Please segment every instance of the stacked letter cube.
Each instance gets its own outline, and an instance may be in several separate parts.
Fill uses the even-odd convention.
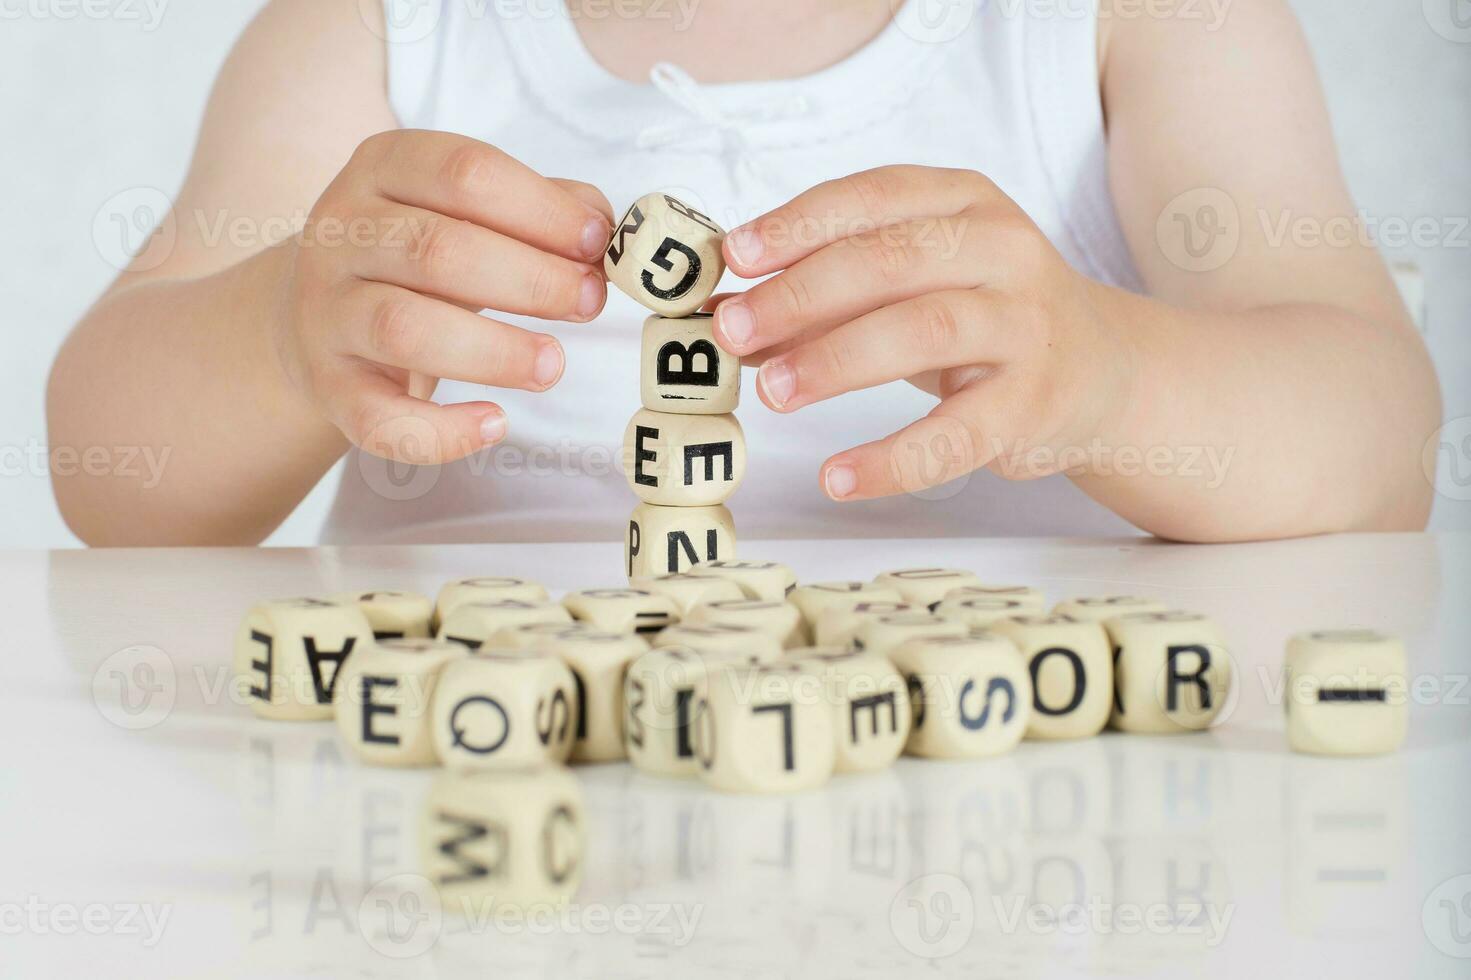
[[[630,579],[679,573],[697,564],[735,557],[731,515],[723,505],[743,479],[747,455],[742,430],[732,413],[739,399],[740,362],[715,344],[711,314],[697,312],[714,291],[725,269],[721,252],[724,232],[709,218],[670,196],[656,192],[635,202],[615,229],[603,263],[610,281],[655,313],[644,322],[640,358],[642,407],[629,423],[624,437],[623,468],[642,504],[633,513],[627,530],[625,564]]]

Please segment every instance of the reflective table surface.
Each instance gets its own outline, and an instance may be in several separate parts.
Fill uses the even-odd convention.
[[[803,581],[870,577],[889,568],[937,565],[970,568],[989,580],[1040,585],[1051,601],[1076,595],[1141,592],[1218,618],[1231,644],[1238,683],[1222,724],[1206,734],[1024,744],[1011,755],[966,764],[905,759],[880,774],[837,777],[823,790],[787,797],[730,796],[612,764],[574,768],[584,816],[573,840],[525,834],[513,844],[567,870],[561,895],[512,914],[487,902],[440,908],[423,878],[430,792],[456,794],[458,778],[437,770],[379,770],[358,764],[327,723],[270,723],[253,717],[230,688],[230,639],[248,604],[260,598],[378,588],[433,591],[449,578],[514,573],[562,590],[621,584],[618,545],[485,545],[283,550],[239,549],[12,552],[0,556],[0,581],[10,599],[5,683],[0,688],[0,976],[251,976],[890,977],[895,975],[1471,977],[1471,536],[1414,534],[1203,547],[1134,540],[743,541],[741,555],[790,563]],[[1282,731],[1280,658],[1289,633],[1328,626],[1373,626],[1402,636],[1410,653],[1411,727],[1407,747],[1388,757],[1339,760],[1289,754]]]

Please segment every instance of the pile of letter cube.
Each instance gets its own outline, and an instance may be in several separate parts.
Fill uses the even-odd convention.
[[[629,520],[626,543],[626,568],[630,579],[685,571],[696,564],[735,557],[732,517],[724,504],[742,481],[747,461],[743,432],[733,413],[740,396],[740,360],[714,343],[712,314],[699,311],[714,291],[725,269],[722,253],[724,233],[710,218],[666,194],[649,194],[635,202],[615,229],[603,262],[609,280],[654,313],[643,326],[640,361],[642,406],[626,427],[622,462],[631,487],[642,501]]]
[[[271,719],[335,719],[342,736],[365,762],[393,766],[444,765],[460,772],[510,772],[566,762],[628,760],[647,773],[698,777],[717,789],[776,793],[815,787],[833,775],[882,769],[903,753],[926,758],[975,759],[1009,752],[1023,739],[1086,739],[1106,729],[1163,735],[1208,729],[1232,701],[1233,663],[1219,628],[1208,617],[1131,595],[1071,599],[1046,610],[1041,592],[1025,586],[988,585],[967,571],[936,568],[899,570],[865,581],[798,584],[791,569],[774,562],[721,560],[639,581],[637,587],[580,590],[553,602],[540,584],[509,576],[446,583],[436,599],[399,591],[262,603],[250,611],[236,639],[236,666],[254,712]],[[1302,752],[1349,755],[1391,751],[1403,741],[1407,722],[1404,649],[1397,640],[1367,629],[1301,633],[1287,644],[1285,698],[1289,745]]]

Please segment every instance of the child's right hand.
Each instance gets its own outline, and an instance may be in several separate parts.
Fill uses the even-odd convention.
[[[440,377],[536,392],[552,387],[563,373],[564,355],[558,340],[478,315],[481,309],[582,323],[598,315],[607,297],[600,259],[611,233],[612,211],[605,197],[591,185],[543,177],[496,148],[459,135],[402,129],[381,134],[364,141],[312,209],[303,232],[286,246],[290,254],[275,345],[288,380],[356,445],[376,455],[420,465],[452,461],[503,439],[508,428],[504,411],[489,401],[440,406],[428,401]]]

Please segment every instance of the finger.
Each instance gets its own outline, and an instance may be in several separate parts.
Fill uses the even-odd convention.
[[[963,364],[992,364],[1006,361],[1013,345],[999,327],[1005,320],[1002,298],[976,288],[928,294],[877,310],[798,345],[789,352],[766,360],[757,374],[757,390],[768,407],[778,411],[791,411],[836,395]]]
[[[604,212],[564,186],[538,173],[496,147],[452,133],[405,130],[375,136],[359,150],[372,158],[376,189],[389,199],[471,222],[574,261],[593,262],[600,257],[612,233],[611,207]]]
[[[471,223],[412,207],[398,207],[380,221],[386,229],[395,225],[403,229],[399,238],[384,241],[385,247],[363,249],[354,270],[360,278],[393,284],[421,292],[426,292],[475,307],[552,319],[584,322],[597,316],[607,299],[607,285],[599,269],[539,250],[526,243]]]
[[[451,462],[503,440],[507,431],[507,418],[500,407],[488,401],[442,405],[408,396],[394,381],[369,369],[350,375],[341,386],[342,393],[333,409],[334,421],[354,445],[375,456],[413,465],[436,465]]]
[[[752,278],[780,269],[834,241],[891,224],[925,217],[954,215],[973,204],[1001,193],[989,180],[974,171],[904,165],[877,168],[819,184],[778,208],[728,233],[723,246],[728,266],[741,277]]]
[[[594,185],[568,178],[549,178],[557,185],[565,190],[603,216],[608,221],[610,230],[614,220],[612,205],[603,192]],[[605,241],[602,247],[606,248],[607,243]]]
[[[851,237],[825,247],[716,308],[715,339],[731,353],[744,354],[764,349],[821,328],[836,326],[870,311],[923,293],[969,287],[982,283],[986,266],[973,243],[980,237],[969,231],[972,215],[965,213],[947,218],[930,218],[902,223]]]
[[[970,388],[938,404],[930,414],[886,438],[837,454],[824,463],[819,476],[825,493],[833,500],[848,501],[924,491],[948,482],[989,464],[997,455],[998,433],[1011,431],[1009,413],[986,385]],[[986,432],[970,420],[986,418]]]
[[[561,344],[551,336],[526,331],[398,286],[379,283],[362,283],[348,293],[341,305],[345,319],[343,352],[374,362],[430,375],[498,387],[542,391],[558,382],[565,366]]]

